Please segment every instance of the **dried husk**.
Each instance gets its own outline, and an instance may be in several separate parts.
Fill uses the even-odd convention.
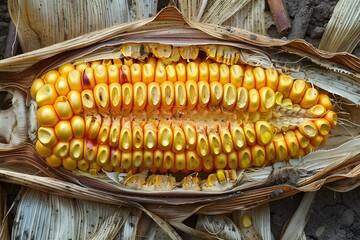
[[[360,177],[360,146],[359,127],[352,122],[358,123],[357,106],[360,101],[358,90],[360,86],[360,59],[348,53],[329,53],[318,50],[302,40],[283,41],[266,37],[239,29],[192,22],[184,18],[173,8],[166,8],[155,17],[112,27],[8,59],[0,61],[0,83],[2,87],[17,87],[27,93],[32,80],[43,72],[69,61],[89,55],[96,50],[98,55],[107,54],[120,44],[126,42],[142,42],[155,41],[159,43],[178,44],[207,44],[216,42],[245,49],[242,56],[250,63],[265,66],[273,66],[279,69],[286,69],[294,74],[304,75],[307,80],[326,89],[331,93],[335,92],[334,98],[350,115],[349,119],[345,119],[336,130],[333,139],[325,149],[314,152],[300,160],[281,163],[261,169],[245,171],[238,184],[232,188],[219,192],[209,192],[175,191],[153,192],[138,191],[124,188],[105,178],[96,178],[47,167],[44,161],[38,156],[30,143],[24,144],[10,152],[3,148],[0,153],[0,171],[1,181],[16,183],[60,195],[108,203],[137,207],[144,211],[166,230],[172,232],[166,225],[161,218],[165,219],[170,224],[190,234],[197,232],[181,223],[194,214],[213,215],[248,209],[301,192],[316,191],[326,183]],[[344,88],[345,83],[352,87]]]
[[[6,240],[10,237],[8,229],[8,219],[7,214],[8,216],[7,201],[7,194],[4,188],[3,189],[3,184],[0,183],[0,239],[2,239]]]

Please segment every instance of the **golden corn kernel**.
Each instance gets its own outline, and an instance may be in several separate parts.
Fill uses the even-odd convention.
[[[226,126],[222,125],[220,126],[219,127],[220,138],[221,140],[222,149],[225,153],[229,153],[233,151],[234,149],[234,144],[232,136],[227,125]]]
[[[77,91],[81,92],[82,90],[82,83],[81,85],[82,80],[82,76],[79,70],[73,70],[69,72],[67,76],[68,83],[71,90]]]
[[[62,160],[62,166],[67,170],[72,171],[76,169],[77,165],[77,161],[71,158],[71,157],[67,157],[63,159]]]
[[[246,67],[244,74],[243,83],[243,87],[249,91],[252,89],[256,90],[255,89],[255,78],[251,68],[249,69]]]
[[[251,146],[251,149],[252,163],[254,166],[259,167],[263,166],[266,158],[266,154],[265,149],[263,146],[257,145],[253,145],[255,146]]]
[[[144,145],[144,138],[143,127],[144,123],[140,121],[132,121],[132,131],[133,137],[132,135],[133,143],[133,149],[135,150],[139,150],[143,149]]]
[[[107,67],[105,65],[101,64],[93,68],[94,70],[95,83],[98,84],[102,84],[100,83],[107,84],[108,84],[108,77],[107,72],[108,74]]]
[[[294,81],[293,81],[292,77],[289,76],[284,74],[281,74],[279,77],[278,86],[276,91],[281,93],[282,94],[284,98],[286,98],[288,97],[292,86]]]
[[[316,126],[313,122],[309,120],[299,125],[299,131],[308,138],[311,139],[318,135],[318,130]]]
[[[229,67],[225,64],[221,64],[219,68],[219,72],[220,76],[219,75],[219,80],[221,84],[225,85],[225,84],[230,82],[230,72]]]
[[[134,150],[132,154],[132,166],[135,167],[140,167],[142,164],[144,155],[143,157],[143,151],[139,150]]]
[[[133,141],[132,137],[131,120],[129,119],[124,119],[123,117],[122,121],[120,134],[119,138],[119,142],[118,146],[121,151],[126,152],[130,152],[132,149]]]
[[[130,152],[122,152],[121,155],[121,163],[120,167],[123,169],[127,170],[131,168],[132,164],[132,153]]]
[[[186,65],[187,77],[187,81],[191,80],[197,82],[199,81],[199,71],[198,64],[195,62],[190,62]]]
[[[69,152],[69,142],[64,142],[60,141],[58,142],[57,142],[53,148],[53,152],[56,157],[60,158],[64,158],[68,156]]]
[[[252,145],[255,144],[257,139],[256,138],[256,132],[253,124],[244,124],[243,127],[246,141],[248,145]]]
[[[92,162],[96,160],[97,153],[98,149],[98,145],[97,142],[89,139],[86,139],[84,142],[84,159],[90,162]]]
[[[62,161],[61,158],[56,157],[53,153],[53,155],[50,155],[45,158],[47,165],[49,165],[51,167],[58,167],[62,165]]]
[[[179,81],[174,83],[174,92],[175,102],[175,106],[177,110],[181,110],[185,109],[187,101],[186,89],[185,84],[184,82],[179,82]]]
[[[52,105],[55,101],[57,99],[58,95],[53,85],[46,84],[39,88],[39,89],[36,94],[36,101],[39,107],[46,105]]]
[[[249,104],[247,110],[249,113],[254,112],[258,111],[258,110],[260,106],[260,99],[259,92],[255,89],[250,89],[249,92]]]
[[[173,83],[169,81],[165,81],[160,84],[161,91],[161,107],[162,109],[167,110],[171,109],[174,103],[174,99],[175,91]]]
[[[139,111],[144,110],[147,102],[147,87],[145,83],[141,82],[137,82],[133,85],[134,95],[134,109]]]
[[[198,130],[197,133],[196,146],[196,150],[197,154],[201,157],[203,157],[209,154],[209,144],[208,139],[204,131],[202,130]]]
[[[182,63],[177,63],[179,64],[176,64],[175,68],[177,76],[178,81],[185,82],[186,82],[187,78],[186,70],[186,66]]]
[[[81,98],[82,104],[84,108],[84,110],[89,111],[94,110],[95,108],[95,101],[93,93],[93,91],[88,89],[81,92]]]
[[[230,83],[234,84],[235,87],[238,88],[242,86],[243,82],[244,72],[244,68],[242,66],[238,65],[232,65],[230,68]]]
[[[59,96],[66,96],[70,90],[70,89],[67,79],[63,76],[59,76],[56,81],[55,86],[55,88]]]
[[[205,108],[208,104],[210,101],[210,86],[208,82],[203,81],[199,81],[198,83],[199,95],[199,100],[198,104],[200,109]]]
[[[250,215],[246,214],[245,213],[242,217],[241,222],[243,227],[246,228],[250,228],[252,225],[252,220]]]
[[[312,107],[308,109],[308,113],[309,113],[311,117],[321,117],[325,115],[327,111],[323,105],[317,104]]]
[[[219,105],[221,102],[223,98],[223,85],[219,82],[211,82],[210,85],[210,104],[213,106]]]
[[[120,72],[119,78],[119,82],[120,84],[129,83],[131,82],[131,78],[130,67],[126,65],[122,65],[119,70]]]
[[[77,167],[80,171],[84,172],[87,172],[88,171],[90,167],[90,163],[84,159],[80,159],[82,160],[77,161]]]
[[[57,79],[60,75],[58,71],[54,70],[51,70],[46,73],[45,73],[44,77],[44,81],[46,84],[50,84],[54,85]]]
[[[86,136],[90,139],[96,139],[97,136],[101,126],[101,117],[98,115],[94,115],[96,116],[86,116],[85,119],[85,136]]]
[[[211,131],[213,132],[209,132],[209,127],[208,129],[208,134],[207,132],[209,146],[210,152],[212,155],[216,155],[220,153],[222,150],[222,146],[220,137],[217,132]]]
[[[219,64],[217,63],[212,63],[208,65],[209,69],[209,80],[210,84],[212,82],[218,82],[219,80],[220,73],[218,72],[220,71],[219,68]]]
[[[71,91],[67,94],[67,98],[70,104],[72,110],[74,114],[80,114],[83,110],[82,102],[81,100],[81,96],[80,92],[76,91]]]
[[[247,142],[244,130],[241,126],[235,124],[231,124],[231,128],[230,129],[233,141],[236,150],[237,149],[241,149],[246,147],[247,146]]]
[[[72,109],[69,102],[67,98],[63,96],[61,96],[56,99],[54,104],[54,108],[57,114],[60,118],[60,119],[67,120],[71,119],[71,118],[73,115]]]
[[[143,165],[145,168],[149,168],[149,167],[153,166],[154,162],[154,160],[153,151],[149,150],[145,150],[144,153]]]
[[[70,141],[69,150],[69,155],[72,159],[76,160],[80,160],[83,159],[84,155],[84,139],[77,139],[75,138]]]
[[[302,134],[299,130],[296,130],[294,131],[297,139],[299,143],[300,148],[305,148],[309,145],[310,141],[309,139]]]
[[[194,170],[198,168],[201,164],[201,159],[199,155],[194,151],[189,150],[191,151],[186,151],[186,168],[189,170]]]
[[[122,108],[126,110],[128,110],[132,109],[133,103],[133,85],[129,83],[124,83],[126,84],[122,84],[122,93],[121,91],[122,99]]]
[[[255,88],[258,90],[266,86],[266,79],[265,70],[263,68],[259,67],[255,67],[253,70],[253,74],[255,79]]]
[[[186,146],[186,140],[184,132],[182,128],[178,126],[173,126],[173,136],[174,136],[172,149],[175,153],[179,153],[184,151]]]
[[[289,157],[288,150],[286,142],[282,133],[279,133],[275,134],[273,139],[275,151],[276,159],[278,161],[283,161],[288,159]]]
[[[154,123],[156,122],[149,122],[144,125],[144,146],[146,150],[154,150],[157,146],[157,124]]]
[[[187,122],[183,123],[182,122],[182,127],[184,131],[186,142],[187,146],[185,147],[190,150],[196,149],[195,148],[197,141],[197,134],[194,126],[189,123],[185,123]]]
[[[238,164],[240,168],[245,169],[250,167],[251,165],[251,151],[250,147],[246,147],[243,149],[238,151],[238,156],[239,164]]]
[[[160,86],[158,83],[154,82],[148,85],[148,100],[147,102],[150,109],[150,110],[159,108],[162,100],[162,95],[161,91]]]
[[[237,151],[233,151],[229,153],[228,153],[227,157],[228,161],[228,165],[227,167],[231,169],[237,169],[238,165],[238,156]]]
[[[161,121],[163,122],[160,122],[158,130],[158,138],[157,136],[158,142],[158,147],[162,150],[170,150],[172,146],[173,142],[173,133],[170,122],[165,121]]]
[[[94,88],[94,98],[97,108],[102,109],[108,109],[110,104],[109,99],[109,88],[107,84],[105,83],[98,83]]]
[[[131,83],[134,84],[138,82],[141,82],[142,78],[142,68],[139,63],[135,63],[130,66],[131,79]]]
[[[263,87],[259,90],[260,104],[259,111],[262,112],[268,112],[270,111],[274,108],[275,104],[275,93],[271,88],[267,87]]]
[[[318,104],[319,104],[325,107],[326,110],[328,110],[332,108],[332,104],[328,95],[324,94],[319,94]]]
[[[67,63],[59,67],[58,72],[59,70],[60,75],[66,75],[71,71],[75,69],[75,68],[72,63]]]
[[[82,88],[85,90],[86,89],[90,89],[92,90],[95,86],[96,84],[95,79],[94,72],[93,68],[89,67],[87,67],[83,72]]]
[[[73,136],[72,129],[70,122],[66,120],[62,120],[58,122],[54,129],[57,137],[60,141],[69,141],[71,140]]]
[[[224,94],[222,104],[223,107],[228,110],[233,110],[235,106],[237,99],[237,90],[235,86],[231,83],[226,83],[224,86]]]
[[[105,117],[103,120],[102,124],[99,130],[99,132],[97,136],[97,141],[99,144],[103,144],[108,142],[109,135],[110,131],[111,121],[110,117]]]
[[[305,93],[302,99],[299,104],[300,104],[301,107],[306,109],[311,107],[315,105],[318,101],[319,99],[319,95],[318,91],[314,88],[308,88]]]
[[[167,65],[165,69],[166,69],[166,72],[168,81],[172,82],[173,83],[177,82],[177,76],[176,72],[175,65]]]
[[[207,63],[205,62],[201,62],[199,65],[199,81],[203,81],[208,82],[209,80],[209,68]]]
[[[39,140],[37,140],[35,146],[35,148],[38,154],[42,157],[47,157],[51,155],[52,153],[52,149],[49,147],[44,146]]]
[[[322,135],[318,135],[316,136],[312,139],[311,140],[310,142],[312,146],[316,147],[320,146],[320,145],[323,141],[324,137]]]
[[[338,119],[337,115],[334,111],[330,110],[330,112],[329,110],[325,116],[324,115],[324,119],[325,119],[330,123],[331,127],[333,127],[337,125]]]
[[[30,94],[33,99],[37,99],[36,98],[37,93],[41,87],[45,85],[44,80],[40,78],[36,78],[33,82],[30,89]]]
[[[101,170],[101,166],[94,161],[95,162],[89,162],[89,171],[91,175],[95,175]]]
[[[211,154],[208,155],[202,158],[203,164],[203,170],[209,172],[211,172],[214,168],[214,160],[213,155],[209,155]]]
[[[122,100],[121,89],[121,85],[118,83],[111,83],[109,86],[110,105],[110,106],[112,110],[121,110],[119,109],[121,106]]]
[[[163,162],[163,166],[162,166],[163,168],[168,170],[172,168],[175,164],[175,156],[174,152],[170,151],[164,151]]]
[[[196,106],[198,102],[198,87],[196,82],[192,80],[189,80],[185,82],[186,93],[187,99],[187,110],[189,111],[193,110]]]
[[[262,145],[263,146],[269,144],[272,140],[273,136],[273,132],[274,132],[269,122],[265,121],[257,121],[255,124],[255,128],[256,136],[258,144]]]
[[[276,155],[275,151],[275,147],[274,142],[273,142],[269,143],[269,144],[265,146],[265,154],[266,158],[265,163],[267,165],[273,162],[274,162]]]
[[[294,131],[287,131],[284,136],[288,149],[288,153],[290,157],[297,157],[299,152],[299,143],[297,139],[296,135]]]
[[[156,149],[154,152],[154,164],[156,168],[158,168],[162,167],[163,160],[164,156],[164,154],[162,150]]]
[[[36,116],[38,123],[42,126],[52,127],[54,126],[58,123],[59,119],[58,115],[57,115],[53,106],[50,105],[46,105],[39,108],[36,114]]]
[[[266,82],[266,86],[270,88],[275,92],[278,86],[278,73],[275,69],[271,68],[269,68],[265,70]]]
[[[142,82],[144,82],[146,84],[150,84],[148,83],[154,82],[155,76],[155,65],[149,64],[151,63],[147,63],[143,65],[142,70],[142,75],[141,73],[142,78]]]
[[[305,81],[303,80],[297,79],[299,80],[295,80],[292,86],[289,94],[289,98],[291,99],[293,103],[300,103],[301,100],[306,90],[306,86],[307,86]]]
[[[228,164],[227,154],[225,153],[221,153],[219,154],[214,156],[214,161],[215,169],[222,169],[226,168],[226,167]]]
[[[168,80],[167,79],[167,78],[165,66],[162,64],[157,64],[155,74],[155,82],[159,83],[160,84]],[[159,63],[160,59],[158,62]]]
[[[115,65],[109,65],[107,66],[108,76],[109,79],[108,80],[109,84],[115,83],[119,83],[120,74],[119,71],[119,67]]]
[[[120,117],[117,117],[113,119],[112,122],[110,129],[109,136],[109,145],[114,148],[118,146],[119,139],[120,133]]]
[[[314,124],[315,124],[319,133],[323,136],[328,135],[329,131],[330,131],[331,127],[330,123],[325,119],[323,118],[319,118],[314,120]]]
[[[241,87],[237,89],[237,95],[236,110],[241,111],[246,111],[248,107],[249,101],[249,95],[248,90],[242,87]]]

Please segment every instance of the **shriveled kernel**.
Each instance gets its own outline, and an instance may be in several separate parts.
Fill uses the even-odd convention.
[[[318,101],[319,97],[319,95],[318,91],[314,88],[308,88],[305,93],[302,99],[299,104],[301,107],[306,109],[311,107],[315,105]]]
[[[281,74],[279,77],[279,79],[278,86],[276,91],[282,93],[285,99],[286,98],[288,97],[292,86],[294,81],[293,80],[289,75]]]
[[[134,95],[134,109],[139,111],[144,110],[147,102],[147,87],[145,83],[141,82],[137,82],[133,85]]]
[[[55,86],[56,92],[57,90],[58,95],[62,96],[66,96],[70,90],[70,89],[67,79],[63,76],[59,76],[56,81]]]
[[[157,109],[159,108],[162,100],[162,95],[161,91],[160,86],[158,83],[154,82],[148,85],[148,100],[147,102],[150,109],[150,110]]]
[[[55,89],[54,85],[53,85],[46,84],[39,88],[39,89],[36,94],[36,101],[39,107],[46,105],[52,105],[55,101],[57,99],[58,95]]]
[[[58,157],[59,158],[64,158],[68,156],[69,152],[69,142],[66,142],[61,141],[57,142],[53,148],[53,151],[54,155]]]
[[[89,67],[87,67],[83,72],[82,84],[82,88],[85,90],[86,89],[90,89],[92,90],[95,86],[96,82],[95,81],[94,71],[93,68]]]
[[[306,83],[304,80],[298,79],[299,80],[295,80],[292,86],[289,94],[289,98],[291,99],[293,103],[297,103],[296,104],[300,102],[306,90]]]
[[[121,129],[119,138],[119,142],[118,146],[121,151],[126,152],[130,152],[132,149],[133,141],[132,137],[131,120],[129,119],[122,119]]]
[[[310,141],[307,137],[306,137],[297,129],[294,131],[297,139],[299,143],[300,148],[305,148],[309,145]]]
[[[325,119],[323,118],[319,118],[314,120],[314,124],[315,124],[317,128],[319,133],[323,136],[327,135],[329,132],[331,128],[331,127],[330,123]]]
[[[84,155],[84,139],[77,139],[75,138],[70,141],[69,151],[69,155],[72,159],[79,160],[83,159]]]
[[[108,109],[110,104],[109,99],[109,89],[107,84],[103,83],[98,83],[94,88],[94,97],[97,108],[102,109]]]
[[[236,151],[231,151],[233,152],[228,153],[227,157],[228,161],[228,165],[227,167],[231,169],[237,169],[238,165],[238,155]]]
[[[255,124],[255,128],[256,136],[258,144],[259,144],[263,146],[268,144],[272,141],[273,135],[273,130],[269,122],[265,121],[257,121]]]
[[[231,124],[231,129],[230,127],[232,137],[234,144],[235,149],[241,149],[246,147],[247,145],[247,141],[245,135],[244,129],[240,126],[235,124]]]
[[[194,151],[193,151],[189,150],[191,151],[186,151],[186,168],[189,170],[193,170],[199,168],[199,167],[201,164],[201,159],[199,155]]]
[[[278,161],[283,161],[288,159],[289,157],[288,150],[286,142],[282,133],[277,133],[276,135],[275,133],[273,140],[275,151],[275,155],[276,155],[275,159]]]
[[[182,110],[186,107],[187,99],[185,83],[183,82],[179,82],[179,81],[174,83],[175,97],[175,106],[177,110]]]
[[[228,157],[226,153],[221,153],[219,154],[214,156],[214,161],[215,169],[222,169],[226,168],[226,167],[228,164],[228,160],[227,156]]]
[[[36,114],[37,122],[38,120],[39,125],[43,126],[52,127],[56,125],[59,120],[59,118],[52,105],[47,105],[40,107]]]
[[[222,104],[223,107],[228,110],[233,110],[235,106],[237,99],[237,90],[235,86],[231,83],[226,83],[224,86],[224,94]]]
[[[39,140],[37,140],[35,146],[35,148],[38,154],[42,157],[47,157],[51,155],[52,153],[52,149],[49,147],[44,146]]]
[[[93,93],[93,91],[88,89],[81,92],[81,98],[82,104],[84,108],[84,110],[89,111],[94,110],[95,108],[95,101]]]
[[[249,104],[247,110],[249,113],[254,112],[258,111],[258,110],[260,106],[260,99],[259,92],[255,89],[250,89],[249,92]]]
[[[210,104],[213,106],[219,105],[223,98],[223,85],[219,82],[211,82],[210,85]]]
[[[158,147],[162,150],[170,150],[172,146],[173,140],[173,133],[170,122],[166,121],[161,121],[163,122],[160,122],[158,130],[158,138],[157,136],[158,142]]]
[[[204,130],[198,130],[197,133],[196,146],[196,150],[197,154],[201,157],[203,157],[209,154],[209,144],[208,139],[206,135]]]
[[[252,225],[252,220],[250,216],[251,215],[245,214],[242,216],[241,222],[243,227],[246,228],[250,228]]]
[[[199,103],[198,104],[200,108],[205,108],[208,104],[210,101],[210,86],[208,82],[203,81],[199,81],[198,84],[199,99]]]
[[[255,79],[255,88],[258,90],[266,86],[266,79],[265,70],[263,68],[259,67],[255,67],[253,70],[253,74]]]
[[[299,152],[299,145],[300,145],[297,139],[296,135],[294,131],[287,131],[284,136],[288,149],[288,153],[290,157],[297,157]]]
[[[63,96],[61,96],[56,99],[54,104],[54,108],[57,114],[60,118],[60,119],[69,120],[73,115],[72,109],[69,102],[67,98]]]
[[[324,117],[324,119],[325,119],[330,123],[331,127],[333,127],[337,125],[338,119],[337,114],[333,111],[331,110],[330,109]]]
[[[59,121],[57,125],[56,125],[54,129],[57,137],[60,141],[67,141],[71,140],[73,136],[72,129],[70,122],[66,120],[61,120],[63,121]]]
[[[272,110],[274,108],[275,104],[275,93],[271,88],[267,87],[262,87],[259,91],[260,102],[259,111],[262,112],[268,112]]]
[[[67,170],[72,171],[76,169],[77,165],[77,161],[71,158],[71,157],[67,157],[63,159],[62,160],[62,166]]]
[[[174,152],[170,151],[164,151],[163,164],[162,168],[163,167],[165,169],[169,169],[173,168],[173,167],[175,164],[175,156]]]
[[[135,150],[134,152],[133,150],[132,161],[132,166],[135,167],[140,167],[142,164],[144,156],[143,155],[143,151],[139,150]]]
[[[243,149],[238,151],[238,158],[239,164],[238,164],[240,168],[245,169],[250,167],[252,162],[251,161],[251,151],[250,147],[247,147]]]
[[[130,67],[126,65],[122,65],[119,69],[120,72],[119,81],[120,84],[129,83],[131,82],[131,78]]]
[[[36,78],[33,82],[30,89],[30,93],[32,98],[35,99],[36,99],[36,95],[40,88],[45,85],[44,80],[40,78]]]
[[[142,78],[142,68],[139,63],[135,63],[130,66],[131,78],[131,83],[134,84],[134,83],[141,82]]]
[[[252,164],[257,167],[260,167],[264,165],[266,158],[266,154],[264,146],[256,145],[252,146],[251,147],[251,152],[252,160]]]
[[[242,86],[244,74],[244,68],[242,66],[238,65],[232,65],[230,68],[230,83],[234,84],[236,88],[238,88]]]
[[[318,135],[318,130],[316,126],[313,122],[309,120],[299,125],[299,131],[308,138],[311,139]]]
[[[80,92],[76,91],[71,91],[67,94],[67,98],[69,102],[71,107],[74,114],[80,114],[83,110],[82,102],[81,100],[81,96]]]
[[[109,86],[110,104],[111,109],[114,110],[120,110],[121,105],[122,101],[121,89],[121,85],[118,83],[111,83]]]
[[[47,165],[49,165],[51,167],[58,167],[62,165],[62,161],[61,158],[56,157],[53,153],[52,155],[50,155],[45,158]]]
[[[67,78],[69,85],[70,89],[73,90],[81,92],[82,90],[82,76],[79,70],[73,70],[68,73]]]
[[[108,74],[107,67],[105,65],[101,64],[94,68],[94,75],[96,84],[105,83],[103,84],[108,84]]]
[[[132,109],[133,103],[133,85],[129,83],[124,83],[126,84],[122,84],[122,90],[121,94],[122,96],[122,109],[127,110],[128,110]]]

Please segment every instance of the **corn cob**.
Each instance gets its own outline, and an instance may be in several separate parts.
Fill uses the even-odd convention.
[[[258,167],[303,156],[326,142],[330,129],[337,124],[337,115],[332,109],[332,104],[327,94],[320,94],[318,90],[302,79],[294,79],[271,68],[266,69],[238,64],[239,59],[238,54],[228,47],[222,47],[228,52],[226,56],[220,46],[215,53],[212,46],[204,46],[197,48],[170,48],[166,45],[149,45],[144,48],[145,54],[135,60],[133,51],[138,46],[129,44],[122,47],[123,58],[83,63],[67,63],[35,79],[29,92],[37,102],[38,139],[35,145],[37,151],[50,166],[95,173],[99,171],[138,172],[148,169],[152,172],[193,172]],[[206,54],[207,59],[199,58],[201,51]]]

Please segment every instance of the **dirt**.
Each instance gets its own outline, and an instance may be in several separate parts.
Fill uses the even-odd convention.
[[[358,188],[346,193],[337,193],[322,187],[316,195],[305,231],[307,239],[360,239],[360,188]],[[313,12],[306,33],[305,39],[317,47],[327,23],[338,0],[313,0]],[[279,239],[282,230],[297,208],[301,200],[303,194],[297,194],[297,195],[277,201],[271,204],[272,231],[275,239]],[[6,43],[10,18],[7,9],[7,0],[0,0],[0,59],[2,59]],[[300,0],[287,0],[285,2],[292,21],[297,11]],[[12,199],[19,188],[8,184],[9,195]],[[275,26],[267,32],[274,37],[283,37],[276,33]],[[353,53],[360,57],[360,47],[358,46]],[[166,6],[165,1],[160,1],[160,6]]]

